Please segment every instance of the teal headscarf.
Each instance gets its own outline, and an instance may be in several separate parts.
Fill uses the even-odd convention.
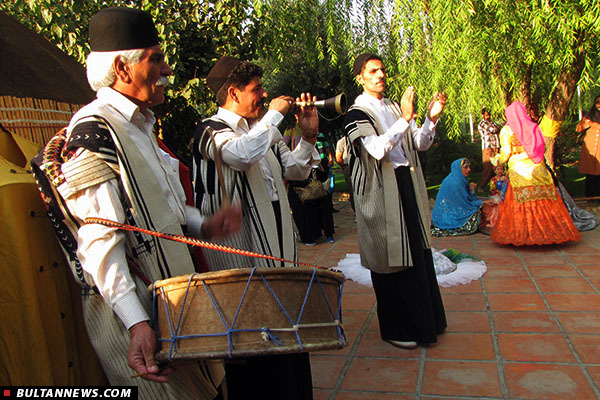
[[[461,158],[454,161],[451,166],[451,172],[443,181],[437,195],[435,205],[432,214],[432,221],[435,226],[441,229],[454,229],[462,227],[468,221],[471,216],[477,212],[482,205],[482,201],[478,199],[476,195],[470,192],[468,181],[462,172],[462,163],[467,158]]]

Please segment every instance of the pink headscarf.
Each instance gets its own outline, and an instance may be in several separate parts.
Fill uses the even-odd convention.
[[[521,102],[515,101],[505,109],[505,114],[507,122],[529,157],[533,162],[537,164],[541,163],[544,159],[545,141],[542,132],[537,123],[533,122],[528,115],[524,106]]]

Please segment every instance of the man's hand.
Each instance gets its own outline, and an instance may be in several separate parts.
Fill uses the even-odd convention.
[[[319,120],[315,107],[304,107],[296,107],[296,119],[301,129],[303,139],[313,144],[316,143],[316,137],[318,133],[319,125]],[[311,101],[311,96],[310,93],[302,93],[299,98],[296,99],[297,102]],[[317,101],[316,96],[312,97],[312,102]]]
[[[443,110],[447,101],[447,96],[444,92],[440,93],[436,92],[433,97],[428,106],[428,116],[431,121],[435,123]]]
[[[136,371],[137,375],[146,380],[163,383],[168,382],[168,376],[175,370],[168,368],[160,371],[158,366],[154,358],[154,354],[156,350],[157,341],[154,332],[148,323],[145,321],[134,325],[129,329],[130,337],[130,343],[128,353],[128,365]]]
[[[270,101],[269,110],[274,110],[278,111],[285,116],[294,105],[294,99],[289,96],[280,96]]]
[[[226,208],[222,208],[202,223],[202,232],[203,238],[208,239],[214,237],[216,238],[228,236],[239,231],[241,229],[242,219],[241,202]]]
[[[413,86],[408,86],[402,96],[401,100],[400,105],[402,116],[406,121],[410,121],[414,115],[414,99],[415,95]]]

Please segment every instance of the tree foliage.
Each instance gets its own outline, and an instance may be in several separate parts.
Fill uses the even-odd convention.
[[[14,0],[0,3],[0,9],[11,15],[47,38],[83,64],[89,51],[88,28],[89,19],[100,9],[111,6],[128,6],[142,9],[150,13],[155,21],[167,62],[174,71],[173,84],[168,89],[166,102],[155,109],[164,138],[179,155],[186,159],[186,149],[198,120],[216,110],[214,101],[205,84],[205,77],[216,60],[223,54],[231,54],[250,59],[254,52],[254,42],[252,38],[254,23],[250,1],[242,0],[199,1],[195,0],[161,0],[157,1],[141,0],[119,1],[101,0]]]
[[[383,57],[388,69],[388,96],[398,100],[407,86],[414,85],[418,96],[418,113],[423,115],[432,92],[443,90],[449,94],[445,125],[450,136],[457,136],[464,128],[464,120],[471,113],[477,118],[482,107],[487,105],[498,117],[512,99],[538,103],[552,119],[564,119],[573,113],[575,105],[571,100],[577,84],[582,88],[586,109],[600,83],[599,59],[600,31],[600,3],[596,0],[254,0],[126,0],[14,0],[1,3],[0,8],[27,24],[83,63],[88,52],[87,29],[89,18],[102,7],[117,5],[139,7],[151,13],[157,24],[167,58],[174,71],[174,83],[168,93],[168,101],[156,110],[161,119],[164,136],[173,144],[180,155],[191,137],[195,122],[215,111],[214,96],[207,90],[204,78],[215,61],[222,55],[232,55],[257,62],[264,68],[264,84],[272,97],[283,94],[296,96],[304,90],[326,99],[344,90],[351,102],[359,90],[350,74],[354,58],[364,51],[376,52]],[[331,123],[323,121],[324,131],[339,131],[341,123],[339,119]]]
[[[350,1],[332,1],[317,2],[310,0],[291,1],[287,0],[267,0],[256,2],[256,16],[261,28],[257,30],[257,61],[264,69],[263,83],[269,89],[271,97],[285,94],[295,97],[302,92],[309,92],[321,99],[332,97],[341,92],[351,91],[350,96],[356,92],[348,66],[351,61],[348,51],[350,44],[349,24],[346,17],[346,7],[350,6]],[[334,116],[322,114],[328,119],[321,118],[321,131],[328,133],[337,132],[338,137],[341,133],[341,117],[329,122]],[[283,128],[295,124],[291,116],[286,119]],[[336,133],[329,138],[333,141]]]
[[[450,100],[447,110],[457,122],[470,113],[477,115],[482,107],[486,106],[499,113],[514,99],[539,102],[558,118],[566,116],[570,102],[569,93],[561,93],[562,98],[552,101],[566,84],[570,84],[571,96],[578,82],[584,90],[600,84],[597,68],[600,8],[597,1],[589,0],[542,1],[538,0],[396,0],[396,11],[392,20],[392,45],[400,50],[390,51],[391,60],[400,78],[394,83],[402,87],[414,83],[419,94],[428,95],[434,91],[442,89],[448,93]],[[579,60],[584,60],[579,69]]]

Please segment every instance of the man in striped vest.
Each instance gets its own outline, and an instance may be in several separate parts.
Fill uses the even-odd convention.
[[[307,180],[313,165],[319,164],[320,158],[315,146],[318,129],[318,117],[314,107],[296,107],[296,118],[303,137],[292,152],[285,144],[278,127],[286,114],[294,108],[295,98],[281,95],[270,102],[268,111],[263,115],[263,106],[268,94],[261,85],[262,70],[258,65],[225,55],[213,67],[207,77],[207,85],[215,93],[219,108],[217,114],[201,122],[196,129],[193,148],[196,204],[202,215],[212,215],[228,198],[242,203],[242,227],[239,233],[217,241],[221,244],[296,261],[295,235],[284,180]],[[226,364],[228,393],[234,398],[264,398],[303,399],[312,398],[312,383],[308,353],[255,357]],[[205,252],[209,268],[213,270],[239,268],[283,266],[280,262],[220,252]],[[297,100],[317,100],[304,93]]]
[[[417,152],[428,149],[433,142],[436,122],[444,107],[447,95],[436,93],[428,106],[428,113],[422,128],[418,127],[413,118],[414,108],[414,87],[408,87],[404,93],[400,105],[384,97],[386,86],[386,72],[381,58],[374,54],[364,53],[356,58],[353,71],[357,81],[364,89],[347,113],[344,123],[344,131],[351,144],[349,166],[354,194],[361,263],[370,270],[377,301],[377,311],[382,339],[398,347],[413,349],[419,344],[428,345],[436,342],[436,336],[446,329],[445,313],[435,274],[430,243],[430,217],[425,184]]]
[[[242,209],[234,207],[216,212],[211,218],[202,217],[196,208],[188,206],[178,173],[178,161],[159,149],[153,130],[155,118],[150,108],[164,102],[164,86],[172,72],[164,60],[156,28],[149,14],[136,9],[116,7],[101,10],[91,19],[89,29],[91,52],[87,60],[88,79],[98,98],[74,114],[64,137],[57,135],[32,164],[52,221],[76,278],[84,288],[83,307],[88,333],[111,385],[138,386],[139,397],[145,399],[212,399],[220,395],[219,389],[224,377],[223,361],[192,363],[181,368],[160,370],[154,358],[157,347],[155,332],[149,324],[152,298],[146,286],[151,282],[194,272],[194,265],[187,245],[140,233],[126,232],[104,225],[84,222],[88,217],[101,218],[150,230],[208,238],[228,235],[240,229]]]

